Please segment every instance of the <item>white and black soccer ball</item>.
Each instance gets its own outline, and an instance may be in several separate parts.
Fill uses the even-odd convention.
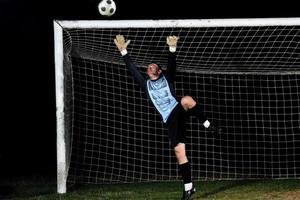
[[[114,1],[112,0],[102,0],[98,5],[98,9],[101,15],[106,16],[110,16],[114,14],[116,10],[116,5]]]

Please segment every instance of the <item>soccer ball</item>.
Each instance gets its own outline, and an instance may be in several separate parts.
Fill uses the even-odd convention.
[[[110,16],[114,14],[116,10],[116,5],[114,1],[112,0],[102,0],[98,5],[98,9],[101,15],[106,16]]]

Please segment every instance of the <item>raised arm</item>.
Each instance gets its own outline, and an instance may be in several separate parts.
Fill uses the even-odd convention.
[[[173,81],[174,81],[176,74],[176,53],[177,42],[179,38],[180,37],[174,36],[168,36],[167,39],[167,43],[169,46],[169,51],[168,62],[166,74],[172,82]]]
[[[127,51],[127,47],[130,42],[130,40],[129,39],[126,43],[124,36],[122,35],[117,35],[115,39],[114,38],[114,42],[116,45],[121,54],[128,69],[131,73],[135,81],[139,84],[142,89],[144,89],[145,78],[140,72],[137,68],[135,64],[131,61],[130,57]]]

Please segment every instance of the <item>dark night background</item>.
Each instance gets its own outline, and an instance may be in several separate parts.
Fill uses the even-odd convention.
[[[55,98],[54,52],[53,33],[53,19],[61,20],[66,19],[78,20],[87,19],[93,20],[112,19],[184,19],[222,18],[282,17],[300,17],[299,7],[294,3],[286,1],[279,3],[274,1],[270,2],[240,1],[236,3],[228,1],[220,3],[216,1],[139,1],[115,0],[118,9],[115,15],[109,18],[104,18],[98,13],[97,6],[100,0],[49,0],[45,1],[29,0],[25,1],[17,0],[0,0],[1,30],[1,58],[2,102],[1,112],[2,116],[2,123],[0,142],[0,176],[15,176],[42,175],[56,176],[56,131]]]

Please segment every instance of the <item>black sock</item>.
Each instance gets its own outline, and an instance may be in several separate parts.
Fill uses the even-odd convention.
[[[191,183],[192,182],[191,177],[191,170],[189,162],[187,162],[183,164],[179,164],[179,168],[182,176],[183,182],[184,184],[189,183]]]
[[[196,117],[199,121],[199,122],[203,124],[207,119],[207,118],[204,112],[199,103],[195,103],[197,104],[192,108],[188,110],[189,114]]]

